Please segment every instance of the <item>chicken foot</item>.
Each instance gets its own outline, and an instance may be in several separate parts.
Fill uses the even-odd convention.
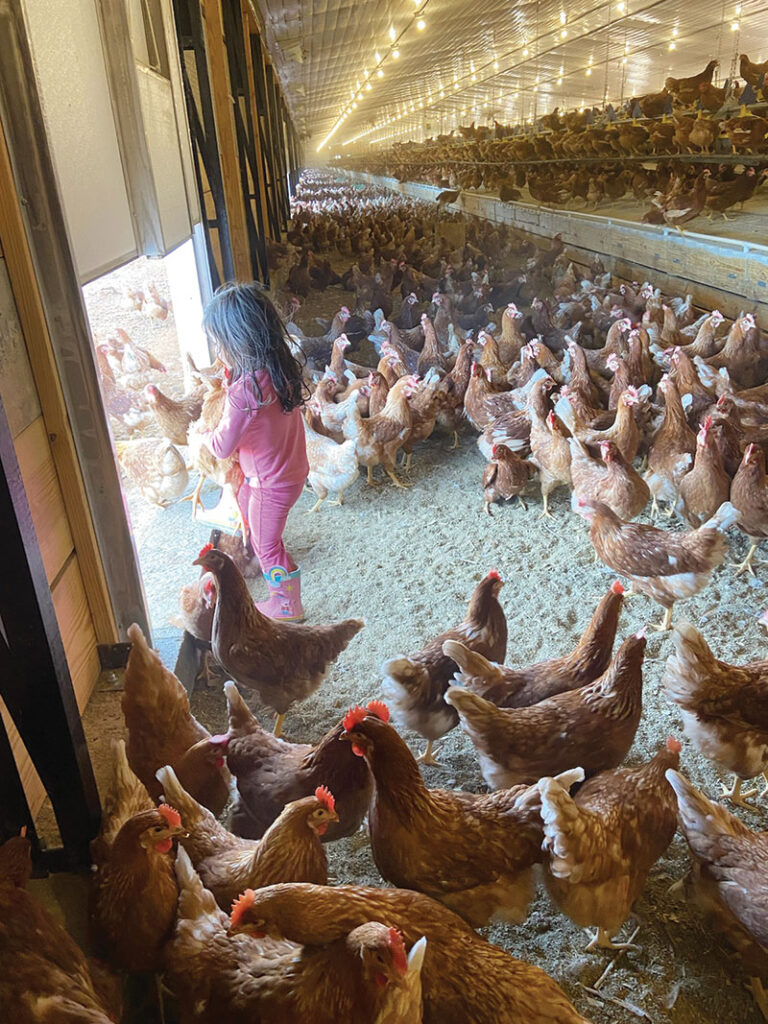
[[[735,575],[739,576],[742,572],[747,571],[754,576],[756,575],[753,565],[755,551],[757,550],[759,543],[752,541],[746,557],[742,563],[737,567]]]
[[[752,811],[756,810],[753,804],[748,803],[748,798],[756,795],[758,791],[756,788],[742,792],[742,787],[743,783],[739,776],[735,775],[730,789],[721,784],[722,795],[732,804]]]
[[[183,502],[188,501],[192,501],[192,513],[194,519],[195,518],[198,507],[202,508],[201,495],[202,488],[206,478],[204,474],[200,474],[198,482],[192,494],[186,495],[180,499]]]
[[[384,468],[387,475],[396,487],[403,489],[407,489],[411,486],[410,484],[400,480],[392,467],[384,465]]]
[[[332,506],[340,507],[344,505],[343,498],[343,491],[340,491],[337,498],[329,501],[329,505]]]
[[[280,738],[282,734],[282,729],[285,718],[285,714],[277,713],[274,727],[273,734],[276,738]]]
[[[548,492],[542,492],[543,504],[543,509],[541,514],[539,518],[554,518],[552,514],[549,510],[548,503]]]
[[[637,951],[641,948],[631,942],[621,943],[614,942],[607,929],[598,927],[595,933],[586,947],[587,953],[596,949],[603,949],[614,950],[622,952],[627,951]]]
[[[660,624],[654,624],[649,627],[656,632],[665,632],[670,630],[672,622],[673,611],[674,605],[665,608],[664,618]]]
[[[453,443],[448,450],[455,450],[460,447],[459,442],[459,437],[458,433],[455,429],[453,432],[453,439],[454,437]]]
[[[425,750],[416,757],[416,761],[427,766],[441,766],[441,763],[437,760],[435,755],[440,751],[440,747],[435,748],[433,745],[433,740],[429,739]]]
[[[311,514],[317,512],[325,500],[325,497],[319,497],[316,502],[311,509],[304,514]],[[333,502],[330,503],[333,504]]]
[[[373,475],[373,466],[368,464],[367,471],[367,485],[373,487],[379,486],[378,481],[374,480]]]

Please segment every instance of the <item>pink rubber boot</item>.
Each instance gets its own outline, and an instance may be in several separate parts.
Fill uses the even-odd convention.
[[[282,567],[278,566],[263,574],[270,591],[270,598],[266,601],[256,603],[256,608],[264,615],[276,620],[292,622],[304,621],[304,613],[301,603],[301,572],[298,568],[290,573]]]

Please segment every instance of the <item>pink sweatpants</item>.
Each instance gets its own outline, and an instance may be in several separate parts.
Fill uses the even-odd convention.
[[[238,492],[238,503],[248,524],[251,544],[265,574],[279,565],[291,572],[298,567],[288,553],[283,542],[283,533],[289,512],[301,495],[304,487],[304,481],[296,483],[266,488],[251,486],[246,479]]]

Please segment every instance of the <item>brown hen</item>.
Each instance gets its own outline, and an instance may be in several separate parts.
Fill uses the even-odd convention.
[[[586,781],[573,798],[559,780],[548,778],[539,780],[544,828],[545,878],[548,891],[559,908],[581,927],[597,929],[586,949],[632,948],[613,940],[642,892],[650,869],[667,849],[675,833],[677,820],[675,795],[665,778],[665,770],[679,767],[680,742],[670,738],[666,746],[649,762],[638,767],[613,769],[601,773]]]
[[[284,741],[265,731],[251,712],[233,682],[229,681],[224,686],[228,707],[229,727],[227,734],[215,738],[222,752],[226,752],[228,766],[236,778],[237,797],[231,816],[231,827],[237,835],[254,839],[260,838],[288,803],[313,795],[319,785],[327,785],[334,795],[339,821],[329,825],[323,840],[333,840],[352,835],[359,827],[368,807],[372,784],[370,774],[364,762],[353,754],[348,744],[340,741],[342,723],[337,723],[315,746]]]
[[[556,694],[532,706],[513,709],[501,708],[471,692],[455,685],[447,690],[446,699],[458,712],[462,728],[475,746],[483,777],[491,789],[505,788],[522,783],[530,784],[547,775],[554,775],[580,765],[587,777],[618,765],[630,749],[642,712],[642,664],[646,643],[644,634],[628,637],[616,652],[608,669],[597,681],[578,689]]]
[[[365,624],[360,619],[349,619],[333,624],[315,626],[277,621],[262,615],[254,605],[243,577],[231,559],[222,551],[206,546],[194,563],[215,576],[218,593],[212,629],[212,650],[217,660],[237,683],[256,690],[262,701],[277,712],[275,732],[278,736],[286,712],[293,701],[307,699],[321,684],[333,662]]]
[[[424,764],[436,764],[433,743],[457,725],[458,718],[454,710],[445,704],[444,695],[456,669],[456,663],[442,652],[445,640],[456,640],[494,661],[503,661],[506,652],[507,636],[506,618],[497,598],[503,583],[497,571],[491,571],[475,588],[463,622],[431,640],[418,652],[410,656],[400,656],[386,660],[381,669],[384,676],[382,691],[392,707],[395,722],[426,737],[427,749],[418,758]]]
[[[461,643],[450,640],[445,642],[444,650],[460,667],[454,678],[462,686],[501,707],[528,707],[556,694],[579,688],[592,682],[604,673],[610,662],[620,614],[623,606],[624,587],[617,580],[598,604],[588,625],[575,648],[566,655],[517,669],[494,663]]]

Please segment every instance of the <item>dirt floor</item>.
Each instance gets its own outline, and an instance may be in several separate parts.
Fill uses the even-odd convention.
[[[381,662],[392,655],[416,651],[424,641],[461,620],[474,584],[491,568],[498,568],[506,584],[500,596],[509,621],[508,665],[521,665],[562,653],[572,647],[615,574],[594,562],[586,524],[570,510],[568,493],[560,490],[552,502],[553,520],[541,520],[539,495],[533,492],[527,512],[517,505],[495,506],[493,518],[484,515],[480,482],[484,464],[472,432],[466,432],[457,451],[449,451],[449,438],[437,435],[416,449],[409,490],[398,491],[388,482],[372,490],[359,481],[345,496],[346,506],[307,514],[315,499],[308,489],[290,516],[285,538],[303,571],[304,602],[309,623],[362,615],[367,626],[339,659],[321,690],[287,716],[286,735],[295,741],[316,741],[350,705],[379,695]],[[728,946],[703,925],[696,912],[667,893],[687,869],[689,855],[679,834],[652,874],[625,935],[638,926],[639,951],[621,955],[605,982],[601,1001],[586,993],[610,962],[609,955],[585,953],[586,934],[558,913],[541,886],[525,924],[487,929],[488,937],[515,955],[545,969],[560,982],[581,1012],[597,1024],[650,1021],[660,1024],[755,1024],[761,1019]],[[130,484],[125,490],[155,634],[175,638],[170,625],[180,585],[196,577],[192,562],[210,529],[192,520],[188,502],[163,510],[149,506]],[[735,664],[764,656],[765,638],[757,619],[768,602],[762,578],[735,577],[732,563],[745,557],[746,540],[735,533],[728,560],[701,595],[677,607],[676,618],[688,617],[704,634],[718,656]],[[659,679],[673,644],[668,634],[650,633],[645,670],[645,712],[628,762],[635,764],[652,756],[668,735],[682,735],[679,716],[663,695]],[[117,689],[105,684],[96,691],[85,713],[85,727],[98,779],[108,773],[110,742],[123,732]],[[470,740],[457,729],[446,738],[440,756],[444,767],[424,769],[428,786],[483,791],[484,787]],[[127,331],[170,365],[156,383],[180,395],[183,380],[174,353],[173,320],[159,326],[132,312],[120,312]],[[328,847],[332,875],[340,882],[381,883],[366,841],[359,835]],[[336,287],[308,299],[296,319],[307,334],[320,333],[312,318],[331,314],[351,297]],[[682,769],[709,795],[716,796],[727,776],[685,744]],[[213,689],[193,695],[193,711],[213,732],[226,728],[223,693]],[[643,596],[627,602],[618,639],[661,617],[661,610]],[[118,287],[88,296],[96,334],[111,330]],[[126,271],[140,283],[162,265],[139,263]],[[765,827],[765,804],[761,812],[739,812],[752,827]],[[414,751],[424,741],[409,734]]]

